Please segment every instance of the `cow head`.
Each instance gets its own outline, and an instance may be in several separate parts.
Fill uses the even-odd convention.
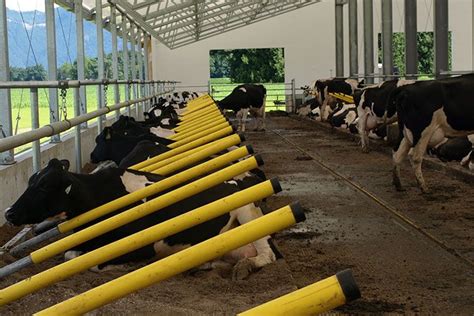
[[[28,186],[26,190],[11,207],[5,211],[5,217],[8,222],[16,226],[21,225],[38,223],[48,218],[59,214],[71,208],[71,200],[69,196],[72,188],[72,181],[68,171],[70,163],[66,160],[62,160],[52,159],[45,168],[31,176],[28,182]]]

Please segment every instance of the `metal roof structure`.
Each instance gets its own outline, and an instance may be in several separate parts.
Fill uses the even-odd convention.
[[[152,36],[171,49],[180,47],[254,23],[296,10],[319,2],[322,0],[217,0],[213,1],[203,0],[102,0],[103,16],[110,16],[110,7],[113,6],[130,20]],[[92,20],[95,10],[95,0],[82,0],[86,19],[88,14]],[[73,0],[55,0],[58,4],[67,7],[73,6]],[[120,14],[117,18],[117,24],[120,25]]]

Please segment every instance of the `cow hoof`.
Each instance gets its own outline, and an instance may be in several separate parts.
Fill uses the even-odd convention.
[[[242,280],[248,277],[252,271],[253,266],[250,260],[246,259],[242,259],[234,266],[232,274],[232,280]]]
[[[369,153],[370,151],[371,150],[367,147],[362,147],[362,152],[365,153]]]

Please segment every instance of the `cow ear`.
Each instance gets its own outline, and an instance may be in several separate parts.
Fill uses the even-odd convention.
[[[68,160],[64,159],[62,160],[60,160],[60,162],[62,166],[62,168],[66,171],[68,171],[70,167],[70,162]]]
[[[111,139],[111,133],[109,128],[105,129],[104,130],[105,134],[105,138],[106,140]]]

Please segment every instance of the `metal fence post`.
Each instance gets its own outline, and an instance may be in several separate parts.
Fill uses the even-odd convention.
[[[122,14],[122,36],[123,46],[122,44],[123,52],[123,65],[124,79],[128,81],[129,79],[129,64],[128,43],[127,21],[126,15]],[[130,100],[130,84],[126,82],[125,89],[125,100],[128,101]],[[131,116],[131,106],[127,106],[127,112],[128,116]]]
[[[296,92],[295,79],[292,79],[291,81],[292,97],[292,107],[291,112],[295,112],[296,110]]]
[[[31,117],[31,121],[32,129],[36,129],[39,128],[39,115],[38,92],[38,88],[30,88],[30,97]],[[41,161],[40,144],[40,140],[35,140],[37,141],[32,142],[32,153],[33,171],[34,173],[38,172],[41,168]]]
[[[130,20],[130,36],[131,48],[130,52],[131,60],[131,79],[133,80],[137,79],[136,59],[135,46],[136,42],[135,33],[135,25]],[[137,84],[133,82],[132,87],[132,99],[136,99],[137,97]],[[139,112],[139,108],[138,104],[135,104],[135,115],[138,120]]]
[[[104,39],[103,32],[102,9],[102,0],[95,0],[96,8],[95,6],[96,13],[95,20],[96,24],[97,42],[97,65],[98,75],[97,79],[101,80],[105,78],[104,63]],[[97,109],[103,108],[105,104],[104,85],[103,84],[97,86]],[[98,134],[103,130],[103,124],[106,118],[104,114],[104,116],[100,116],[97,120]]]
[[[77,173],[81,173],[82,162],[81,149],[81,127],[82,126],[79,125],[75,126],[75,153],[76,171]],[[80,104],[80,93],[79,88],[74,88],[74,113],[75,117],[79,116],[81,111]]]
[[[77,72],[78,80],[85,80],[85,53],[84,40],[83,19],[82,8],[83,10],[82,0],[74,0],[74,10],[76,17],[76,30],[77,52]],[[80,109],[82,114],[87,113],[87,106],[86,87],[82,86],[80,89]],[[87,128],[87,122],[82,124],[82,128]]]
[[[2,47],[0,50],[0,81],[10,81],[8,46],[8,39],[6,9],[5,0],[0,0],[0,47]],[[10,89],[0,89],[0,138],[7,137],[12,135],[12,113]],[[0,152],[0,165],[14,164],[14,154],[13,150],[2,152]]]
[[[56,44],[55,23],[54,0],[45,0],[46,27],[48,66],[48,80],[57,80],[57,48]],[[58,97],[58,90],[55,88],[50,88],[49,91],[50,124],[60,120]],[[56,134],[51,137],[51,142],[56,143],[61,141],[60,134]]]
[[[116,7],[113,5],[111,5],[110,10],[110,27],[112,39],[112,73],[113,71],[112,77],[115,81],[119,79],[118,58],[118,40],[117,35],[116,12]],[[114,83],[114,102],[119,104],[120,100],[120,87],[118,83]],[[120,110],[115,110],[115,119],[118,120],[120,115]]]

